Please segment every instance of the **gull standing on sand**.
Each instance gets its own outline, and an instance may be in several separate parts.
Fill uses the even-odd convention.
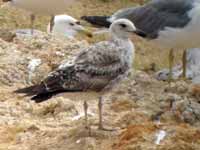
[[[50,22],[47,28],[47,32],[49,33],[51,32],[52,34],[61,36],[66,37],[72,39],[76,38],[75,37],[78,33],[83,34],[84,34],[89,37],[92,37],[92,33],[90,32],[82,26],[78,20],[68,15],[57,15],[56,17],[55,15],[54,21],[54,25],[52,29],[52,31],[50,31]]]
[[[66,11],[66,8],[76,1],[79,1],[77,0],[3,0],[3,2],[9,2],[10,5],[19,8],[24,9],[31,12],[31,29],[33,29],[33,26],[35,18],[35,14],[37,14],[50,15],[51,17],[50,25],[51,24],[50,28],[52,31],[53,25],[54,15],[64,13],[62,12]]]
[[[122,18],[126,18],[132,21],[135,25],[139,32],[136,34],[150,40],[158,45],[162,47],[171,49],[169,57],[170,79],[172,74],[172,69],[174,56],[173,55],[173,49],[184,49],[191,48],[200,47],[200,0],[152,0],[152,1],[142,6],[134,7],[120,10],[115,13],[111,16],[84,16],[81,18],[95,25],[109,27],[112,22],[117,19]],[[183,76],[186,77],[186,51],[184,51],[183,60]]]
[[[64,65],[61,66],[56,70],[51,73],[40,83],[36,85],[15,91],[17,93],[24,93],[28,96],[33,96],[31,99],[37,103],[39,103],[49,99],[53,96],[62,92],[77,92],[91,90],[99,92],[104,92],[111,88],[117,83],[121,80],[125,78],[131,70],[134,53],[134,46],[129,37],[132,34],[136,32],[136,28],[132,22],[126,19],[120,19],[113,22],[109,29],[112,37],[111,41],[104,41],[94,44],[87,48],[82,50],[75,58],[72,62],[68,62]],[[98,104],[99,112],[99,129],[103,129],[102,118],[102,96],[100,96]],[[84,102],[85,117],[87,127],[87,104],[88,103]]]

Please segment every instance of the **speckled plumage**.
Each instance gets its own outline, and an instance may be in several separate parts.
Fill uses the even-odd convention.
[[[133,24],[125,19],[121,19],[123,24],[124,20],[130,23],[130,28],[127,27],[127,31],[121,27],[120,21],[117,27],[113,26],[110,30],[113,38],[109,41],[105,41],[97,43],[81,51],[78,55],[74,57],[74,59],[63,64],[56,70],[51,73],[38,85],[28,88],[28,91],[22,89],[16,92],[24,93],[28,93],[35,97],[31,98],[37,102],[45,101],[47,96],[49,98],[54,95],[61,92],[74,91],[83,91],[90,90],[99,91],[112,84],[116,82],[117,83],[119,79],[127,75],[131,68],[134,51],[134,46],[131,41],[128,37],[129,33],[134,32],[135,28]],[[123,31],[117,31],[121,29]],[[40,99],[44,96],[44,98]],[[39,101],[36,100],[39,99]]]
[[[132,61],[132,49],[128,49],[120,44],[123,41],[119,40],[113,40],[111,41],[106,41],[98,43],[81,52],[70,65],[65,65],[59,69],[49,75],[43,82],[48,88],[49,91],[54,90],[54,86],[52,89],[51,83],[53,78],[55,79],[59,78],[59,82],[57,82],[59,88],[69,90],[74,90],[72,89],[81,90],[89,90],[87,89],[96,90],[100,90],[106,86],[112,80],[116,78],[121,75],[125,75],[131,67]]]

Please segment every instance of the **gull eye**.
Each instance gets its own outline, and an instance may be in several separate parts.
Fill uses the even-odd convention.
[[[79,25],[81,24],[80,21],[77,21],[76,24]]]
[[[70,23],[69,22],[70,26],[74,26],[76,24],[72,23]]]
[[[125,24],[119,24],[122,28],[126,28],[128,26]]]

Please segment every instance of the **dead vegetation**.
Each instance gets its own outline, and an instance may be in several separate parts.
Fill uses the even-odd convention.
[[[133,74],[121,84],[104,96],[104,123],[107,127],[117,129],[115,132],[104,132],[97,129],[98,118],[97,103],[98,93],[67,93],[61,94],[49,101],[39,104],[32,103],[29,97],[13,93],[14,90],[40,81],[46,74],[56,67],[65,59],[69,59],[71,55],[76,53],[81,49],[90,45],[80,37],[81,41],[53,37],[42,32],[34,37],[15,36],[12,32],[6,32],[18,28],[27,28],[29,24],[28,19],[28,14],[21,10],[11,9],[7,7],[3,7],[0,11],[0,25],[2,29],[0,33],[0,120],[0,150],[64,150],[68,149],[73,150],[150,150],[154,149],[163,150],[198,150],[200,145],[200,133],[199,124],[200,120],[199,85],[193,85],[188,81],[177,81],[169,85],[168,83],[157,81],[154,77],[153,72],[162,67],[167,66],[167,58],[168,50],[161,50],[137,37],[132,37],[136,47],[136,57]],[[78,18],[82,15],[97,14],[110,14],[120,8],[132,5],[138,5],[137,0],[117,0],[105,2],[99,1],[81,0],[83,1],[68,9],[66,12]],[[87,100],[89,105],[89,120],[91,127],[91,137],[84,127],[83,108],[82,109],[83,100]],[[39,16],[36,23],[36,28],[45,31],[48,17],[43,16]],[[28,67],[33,60],[38,63],[33,70]],[[166,134],[157,145],[158,135],[163,132]],[[107,37],[97,37],[89,43],[101,40]],[[181,58],[178,53],[177,58]]]

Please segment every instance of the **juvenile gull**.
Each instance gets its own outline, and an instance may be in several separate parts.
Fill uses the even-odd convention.
[[[117,19],[122,18],[126,18],[132,21],[135,25],[139,32],[138,31],[138,35],[150,40],[156,44],[162,47],[171,49],[169,57],[170,63],[169,65],[171,73],[173,62],[173,49],[182,49],[198,47],[200,46],[200,29],[199,31],[200,23],[200,0],[152,0],[152,1],[142,6],[134,7],[130,8],[122,9],[118,11],[111,16],[84,16],[81,18],[95,25],[109,27],[112,22]],[[186,73],[186,59],[187,58],[183,57],[183,77]]]
[[[126,19],[120,19],[113,22],[109,29],[112,37],[111,41],[103,41],[90,46],[86,49],[84,49],[75,57],[73,61],[67,62],[56,70],[51,73],[40,83],[36,85],[26,88],[15,91],[18,93],[25,93],[29,96],[33,96],[31,99],[37,103],[42,102],[61,92],[72,92],[92,90],[99,92],[104,92],[111,88],[117,83],[121,80],[125,78],[131,70],[134,53],[134,46],[129,37],[132,34],[136,32],[136,29],[132,22]],[[98,102],[99,114],[99,128],[104,130],[102,123],[102,97],[100,97]],[[84,102],[85,114],[87,119],[87,104],[88,103]]]
[[[87,35],[88,37],[92,37],[92,33],[91,33],[82,26],[78,20],[68,15],[57,15],[56,17],[55,15],[54,21],[54,25],[52,29],[52,34],[66,37],[71,39],[75,38],[75,36],[79,33]],[[50,22],[47,28],[47,32],[49,33],[51,32],[50,29]]]
[[[33,30],[33,26],[35,18],[35,14],[39,14],[50,15],[51,17],[51,29],[53,26],[54,15],[62,13],[66,10],[67,6],[71,5],[74,2],[79,0],[3,0],[3,2],[9,2],[10,5],[19,8],[24,9],[30,12],[31,12],[31,17],[30,15],[31,21],[31,27]]]

